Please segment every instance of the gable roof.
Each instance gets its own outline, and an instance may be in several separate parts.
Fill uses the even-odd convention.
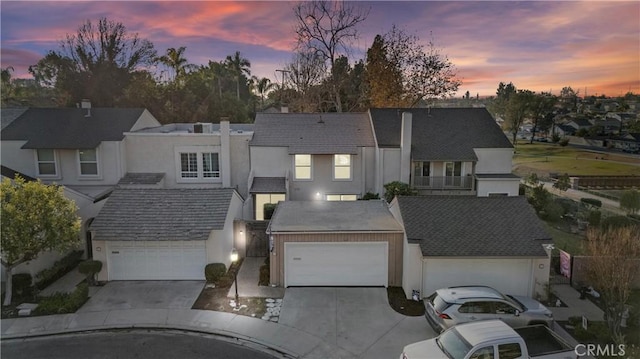
[[[254,125],[254,136],[250,142],[250,146],[263,146],[288,147],[290,154],[302,153],[309,154],[329,154],[342,153],[357,154],[357,147],[375,147],[375,141],[367,113],[257,113]]]
[[[533,209],[523,196],[511,197],[428,196],[416,196],[412,197],[400,196],[397,199],[409,243],[419,243],[423,256],[517,257],[547,256],[542,244],[550,243],[551,237],[544,229]]]
[[[92,223],[90,229],[95,232],[94,240],[145,241],[207,240],[211,231],[223,229],[232,197],[234,193],[234,189],[130,189],[121,188],[114,190],[98,215]]]
[[[380,231],[402,232],[402,227],[392,215],[384,201],[380,200],[362,201],[279,201],[268,228],[273,232],[297,232],[301,231],[308,232],[365,231],[369,232]]]
[[[12,169],[1,164],[0,168],[0,172],[1,176],[6,177],[11,179],[15,179],[17,175],[21,177],[27,182],[35,181],[38,180],[34,178],[18,171]]]
[[[90,149],[95,148],[103,141],[121,141],[124,137],[124,132],[130,131],[145,110],[141,108],[92,108],[90,117],[85,117],[88,109],[70,108],[30,108],[3,129],[1,135],[3,140],[27,140],[26,144],[21,148],[32,149]]]
[[[514,148],[488,111],[484,108],[392,108],[378,109],[374,108],[369,110],[377,142],[379,147],[399,147],[401,136],[402,112],[412,112],[412,148],[411,155],[413,160],[434,161],[476,161],[477,157],[473,148]]]
[[[286,178],[282,177],[254,177],[252,185],[249,193],[286,193]]]
[[[27,111],[27,108],[3,108],[2,110],[1,108],[0,121],[0,130],[2,130],[16,119],[26,111]]]

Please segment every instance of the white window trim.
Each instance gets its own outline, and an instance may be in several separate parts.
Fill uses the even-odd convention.
[[[81,172],[80,149],[76,150],[76,163],[78,178],[81,179],[102,179],[100,148],[99,146],[94,149],[96,153],[96,162],[97,174],[93,175],[94,174],[82,174]]]
[[[48,174],[40,174],[39,165],[40,162],[38,156],[38,150],[45,150],[43,149],[34,149],[35,166],[35,170],[36,176],[40,178],[53,179],[60,179],[61,177],[58,152],[56,149],[50,149],[53,151],[54,159],[55,170],[56,174],[52,175]]]
[[[357,194],[341,193],[337,193],[333,194],[326,194],[325,196],[325,200],[328,201],[332,201],[328,199],[331,196],[340,196],[340,199],[338,200],[332,200],[335,201],[354,201],[358,200],[358,196]],[[344,196],[355,196],[355,198],[356,199],[352,200],[343,199]]]
[[[332,155],[332,164],[333,180],[336,181],[353,181],[353,156],[350,154],[336,154]],[[341,179],[336,178],[336,155],[344,155],[349,156],[349,178],[339,178]],[[338,166],[341,167],[347,167],[345,166]]]
[[[314,168],[313,164],[314,156],[311,154],[304,154],[300,153],[302,154],[294,154],[292,159],[293,163],[293,179],[296,181],[313,181],[314,175]],[[310,172],[310,178],[297,178],[296,173],[296,166],[295,159],[296,155],[309,155],[310,157],[310,166],[309,164]]]
[[[221,146],[176,146],[174,149],[175,163],[176,183],[222,183],[222,175],[223,177],[221,162]],[[182,173],[181,164],[181,153],[196,153],[197,169],[197,177],[183,178],[181,174]],[[203,153],[218,153],[218,166],[220,174],[219,177],[204,177],[203,170]]]
[[[465,172],[465,162],[461,161],[447,161],[443,162],[443,177],[455,177],[455,175],[453,176],[448,176],[447,173],[447,163],[453,163],[455,167],[455,163],[460,163],[461,165],[460,173],[460,177],[462,177],[466,175]]]

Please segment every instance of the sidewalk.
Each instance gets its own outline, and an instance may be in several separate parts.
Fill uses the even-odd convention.
[[[73,292],[77,285],[87,278],[85,275],[80,273],[77,267],[71,271],[47,287],[38,294],[44,296],[50,296],[57,292],[64,293],[69,293]]]
[[[604,312],[589,300],[587,299],[579,299],[580,293],[568,284],[557,284],[553,286],[553,293],[563,302],[568,306],[566,307],[548,307],[553,313],[555,321],[567,321],[570,316],[584,316],[590,321],[604,321]]]
[[[260,267],[264,264],[266,257],[248,257],[244,258],[237,277],[238,287],[238,293],[240,297],[276,298],[284,298],[285,288],[277,287],[259,286]],[[235,297],[235,282],[230,288],[228,295],[229,299]]]

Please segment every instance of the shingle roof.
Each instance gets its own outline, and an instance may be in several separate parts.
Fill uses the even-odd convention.
[[[289,201],[279,202],[270,223],[271,232],[295,232],[299,231],[310,232],[322,232],[351,231],[358,232],[385,231],[402,232],[402,227],[391,214],[385,202],[380,200],[363,201]]]
[[[255,177],[251,186],[250,193],[286,193],[285,177]]]
[[[118,183],[118,185],[155,185],[161,182],[165,175],[164,173],[132,173],[128,172],[122,177]]]
[[[477,157],[473,148],[509,148],[513,147],[493,118],[485,108],[406,108],[389,108],[385,109],[369,109],[377,142],[379,147],[400,147],[402,112],[412,112],[412,159],[420,161],[476,161]]]
[[[207,240],[211,231],[223,229],[225,221],[234,190],[230,189],[115,189],[91,225],[91,230],[95,232],[94,240],[145,241],[167,240]]]
[[[520,179],[521,177],[515,174],[511,173],[498,173],[496,174],[475,174],[476,178],[481,179],[512,179],[517,180],[515,179]]]
[[[0,170],[1,175],[8,178],[13,179],[18,175],[28,182],[34,181],[38,180],[25,174],[2,165],[1,167],[0,165],[1,172]]]
[[[511,197],[423,196],[409,197],[399,196],[398,202],[407,237],[410,243],[419,243],[423,256],[519,257],[547,256],[541,244],[549,243],[552,237],[546,232],[534,211],[523,196]]]
[[[1,131],[2,140],[24,140],[28,142],[21,148],[35,149],[39,148],[58,149],[86,149],[95,148],[103,141],[118,141],[124,138],[123,133],[129,131],[140,117],[145,109],[107,108],[91,108],[91,116],[85,117],[87,110],[74,108],[32,108],[25,112]]]
[[[26,111],[27,111],[27,108],[8,108],[4,109],[5,108],[1,109],[0,120],[1,125],[0,126],[0,130],[2,130],[16,119]]]
[[[270,113],[258,113],[256,116],[253,139],[249,142],[251,146],[265,146],[288,147],[290,154],[298,153],[317,154],[348,153],[355,154],[357,147],[374,147],[375,143],[369,119],[366,113]]]

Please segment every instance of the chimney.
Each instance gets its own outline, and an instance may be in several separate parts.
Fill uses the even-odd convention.
[[[401,137],[401,146],[400,175],[400,181],[408,184],[410,183],[411,163],[412,131],[412,113],[408,112],[402,112]]]
[[[220,141],[221,145],[220,154],[220,169],[223,187],[231,187],[231,178],[230,139],[230,124],[228,120],[220,120]]]
[[[280,112],[283,113],[288,113],[289,111],[288,106],[283,106],[282,105],[281,110]]]
[[[81,102],[81,107],[82,109],[86,109],[87,111],[85,115],[85,117],[91,117],[91,103],[89,99],[82,99]]]

